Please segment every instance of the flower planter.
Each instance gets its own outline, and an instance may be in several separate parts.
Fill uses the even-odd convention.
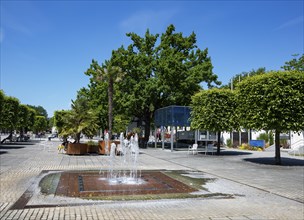
[[[87,153],[98,153],[99,151],[99,145],[89,145],[88,143],[87,148]]]
[[[69,143],[68,145],[67,154],[72,155],[82,155],[87,154],[87,151],[88,145],[83,143]]]
[[[100,141],[99,144],[99,154],[105,155],[106,154],[105,147],[105,141]],[[115,143],[117,145],[121,142],[118,140],[116,141],[108,141],[108,154],[110,154],[111,148],[111,143]]]

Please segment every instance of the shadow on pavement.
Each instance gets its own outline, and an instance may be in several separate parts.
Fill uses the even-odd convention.
[[[220,155],[221,156],[230,156],[245,155],[250,155],[253,153],[248,152],[234,151],[229,151],[221,150]]]
[[[275,158],[273,157],[267,157],[263,158],[245,158],[244,161],[246,161],[258,164],[271,165],[276,165],[275,162]],[[304,160],[292,158],[281,158],[281,165],[278,166],[304,166]]]
[[[6,142],[2,144],[0,144],[0,146],[6,145],[6,146],[21,145],[33,145],[37,143],[29,142]]]
[[[0,155],[3,154],[9,153],[6,151],[0,151]]]
[[[6,143],[5,145],[1,144],[0,147],[0,149],[19,149],[24,148],[24,146],[20,146],[22,145],[18,146],[11,144],[7,145]]]
[[[220,153],[220,155],[217,155],[215,151],[213,154],[213,156],[232,156],[245,155],[249,155],[253,153],[247,152],[233,151],[229,151],[221,150]],[[204,152],[198,152],[198,154],[200,154],[204,155],[206,153]],[[207,155],[211,155],[212,157],[212,153],[210,152],[208,152]]]

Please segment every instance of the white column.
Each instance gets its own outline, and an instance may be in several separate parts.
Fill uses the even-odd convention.
[[[157,148],[157,126],[155,129],[154,137],[155,135],[155,148]]]
[[[173,140],[174,130],[174,126],[171,126],[171,138],[170,136],[171,140],[171,152],[173,152],[174,138]]]

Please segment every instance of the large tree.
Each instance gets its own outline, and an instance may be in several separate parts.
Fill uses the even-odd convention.
[[[202,82],[206,82],[209,87],[215,84],[221,84],[217,81],[217,77],[212,71],[213,67],[207,49],[202,50],[197,47],[195,32],[186,37],[181,33],[175,33],[175,27],[171,24],[160,38],[158,34],[154,35],[147,30],[144,37],[142,37],[134,33],[128,33],[127,36],[131,38],[132,43],[126,48],[122,47],[112,53],[112,59],[113,65],[121,67],[126,74],[119,86],[121,93],[119,105],[123,107],[125,112],[137,118],[140,126],[145,125],[145,138],[148,139],[150,128],[152,118],[156,109],[170,105],[189,105],[191,101],[191,96],[200,90]]]
[[[18,99],[14,97],[6,96],[4,96],[3,106],[2,109],[0,121],[0,127],[9,131],[10,133],[10,137],[11,139],[12,135],[13,132],[16,128],[18,120],[18,112],[20,103]]]
[[[209,90],[204,90],[196,94],[192,97],[191,110],[191,127],[195,129],[212,131],[217,133],[218,137],[217,146],[217,154],[220,154],[220,139],[222,131],[231,131],[238,128],[238,123],[236,111],[237,109],[237,105],[236,96],[233,91],[226,89],[220,89],[214,88]]]
[[[300,57],[298,59],[296,58],[300,55],[296,54],[295,54],[293,59],[289,61],[285,62],[285,65],[281,67],[282,69],[290,71],[291,70],[295,70],[302,71],[303,74],[304,72],[304,54]]]
[[[257,69],[253,69],[250,71],[245,71],[241,73],[234,75],[228,84],[220,86],[222,87],[220,88],[232,89],[236,88],[238,83],[239,83],[245,79],[252,76],[259,75],[267,73],[265,67],[261,67]]]
[[[243,81],[239,84],[237,89],[238,93],[238,98],[240,109],[239,113],[242,127],[260,130],[275,130],[275,164],[281,164],[280,147],[280,133],[286,131],[299,131],[303,130],[304,126],[304,75],[302,71],[283,71],[281,72],[272,72],[262,75],[251,77]]]
[[[112,136],[113,122],[113,105],[114,87],[114,83],[120,81],[124,75],[123,71],[122,70],[119,66],[111,65],[113,64],[109,61],[105,61],[105,63],[101,66],[96,62],[98,61],[93,60],[91,65],[89,69],[88,69],[86,73],[87,75],[91,75],[93,76],[93,80],[100,82],[104,82],[107,84],[108,90],[107,88],[108,100],[108,132],[110,137]]]

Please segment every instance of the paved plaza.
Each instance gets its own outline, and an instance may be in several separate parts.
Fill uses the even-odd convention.
[[[290,155],[286,152],[281,151],[283,166],[272,165],[274,151],[255,152],[232,149],[223,149],[220,156],[201,153],[197,155],[188,155],[186,150],[180,150],[174,151],[151,148],[145,149],[140,149],[138,168],[142,170],[185,170],[193,172],[199,172],[206,177],[214,180],[205,184],[206,193],[228,194],[232,197],[212,197],[150,200],[140,201],[136,200],[132,201],[95,201],[79,202],[79,199],[69,200],[65,197],[60,198],[40,195],[31,197],[28,202],[26,207],[22,209],[14,209],[13,206],[18,200],[31,187],[38,190],[37,179],[42,171],[106,170],[108,165],[108,156],[93,154],[81,156],[71,156],[57,152],[57,147],[60,142],[53,140],[47,145],[41,145],[42,141],[34,140],[30,142],[0,145],[0,219],[126,219],[130,220],[141,219],[161,219],[165,220],[186,219],[206,219],[219,220],[254,219],[258,220],[265,219],[304,219],[304,158]],[[53,203],[57,205],[42,205]]]

